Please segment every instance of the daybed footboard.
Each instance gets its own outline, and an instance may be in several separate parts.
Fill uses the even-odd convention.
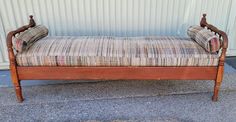
[[[12,81],[14,85],[18,101],[21,102],[23,101],[22,92],[20,82],[22,80],[55,80],[59,79],[68,80],[79,80],[81,79],[94,80],[98,79],[103,80],[128,80],[132,79],[139,80],[172,80],[215,80],[214,93],[212,100],[217,102],[219,89],[222,81],[223,76],[224,64],[226,52],[228,45],[228,39],[226,33],[207,23],[206,20],[206,14],[204,14],[200,24],[202,27],[206,27],[212,31],[221,38],[222,38],[222,42],[221,46],[222,48],[219,62],[218,66],[184,67],[25,67],[17,66],[16,59],[13,51],[12,44],[12,37],[19,33],[24,31],[31,27],[33,27],[36,25],[33,19],[33,16],[30,16],[30,21],[29,25],[24,26],[14,31],[8,33],[7,39],[7,43],[10,62],[10,68]]]
[[[224,70],[224,64],[226,56],[226,52],[228,47],[228,37],[226,33],[220,30],[214,26],[210,24],[207,23],[206,18],[206,14],[203,14],[203,17],[200,23],[201,26],[211,30],[212,31],[222,39],[221,46],[222,50],[221,48],[221,53],[219,61],[218,66],[217,76],[215,80],[214,93],[213,97],[212,98],[213,101],[217,101],[218,99],[218,95],[221,83],[222,83],[223,76]]]

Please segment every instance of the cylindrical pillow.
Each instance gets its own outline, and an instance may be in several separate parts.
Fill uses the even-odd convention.
[[[13,47],[17,52],[21,52],[26,50],[30,48],[30,46],[31,46],[37,41],[47,36],[48,34],[48,30],[45,26],[41,25],[37,25],[37,26],[30,28],[27,30],[21,33],[15,37],[13,39]]]
[[[191,39],[192,38],[194,40],[207,51],[211,53],[215,53],[220,50],[220,44],[221,44],[218,36],[217,36],[209,30],[206,29],[202,27],[195,25],[197,26],[193,26],[189,27],[187,33]]]

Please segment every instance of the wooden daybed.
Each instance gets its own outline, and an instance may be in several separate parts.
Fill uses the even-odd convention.
[[[23,80],[81,80],[79,79],[88,80],[134,80],[214,80],[215,82],[214,90],[214,94],[212,98],[213,101],[217,101],[219,89],[222,81],[224,69],[224,65],[227,47],[228,47],[228,39],[226,33],[207,23],[206,18],[206,14],[204,14],[200,24],[201,27],[205,27],[210,30],[214,32],[222,41],[221,46],[221,50],[219,55],[219,59],[216,66],[22,66],[18,65],[15,54],[12,47],[12,40],[13,36],[30,28],[35,26],[36,24],[33,19],[33,16],[30,16],[30,21],[29,25],[24,26],[14,31],[9,32],[7,36],[7,43],[9,55],[10,63],[10,69],[12,81],[16,92],[17,99],[19,102],[23,102],[22,89],[20,81]]]

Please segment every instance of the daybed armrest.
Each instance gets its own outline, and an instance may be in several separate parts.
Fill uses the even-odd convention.
[[[214,32],[215,32],[216,36],[218,34],[220,39],[224,40],[223,41],[221,44],[222,52],[221,52],[219,65],[223,66],[224,64],[225,59],[226,55],[226,53],[228,46],[228,38],[227,34],[223,31],[220,30],[216,27],[212,25],[207,23],[206,18],[206,14],[203,14],[203,16],[200,23],[201,27],[208,27],[206,28]]]
[[[24,31],[28,29],[29,28],[36,26],[36,24],[34,20],[32,15],[30,16],[30,20],[29,24],[21,27],[16,30],[9,32],[7,36],[7,45],[9,57],[10,62],[10,66],[13,66],[11,65],[15,66],[15,58],[13,50],[12,37],[19,33]]]

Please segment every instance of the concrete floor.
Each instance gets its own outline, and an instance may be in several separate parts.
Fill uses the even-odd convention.
[[[14,90],[10,87],[11,85],[10,79],[8,71],[0,71],[0,121],[83,121],[88,122],[93,121],[112,121],[116,122],[123,121],[128,122],[135,121],[140,122],[145,121],[154,122],[158,121],[165,122],[196,122],[200,121],[213,122],[231,122],[236,121],[236,70],[232,66],[225,64],[226,68],[220,94],[220,98],[218,102],[212,102],[211,99],[213,87],[213,82],[209,81],[108,81],[88,83],[80,83],[84,81],[23,81],[23,93],[26,100],[22,103],[17,103],[16,100]]]
[[[182,95],[157,96],[135,97],[105,99],[83,100],[70,100],[47,102],[48,99],[45,99],[45,102],[35,103],[20,104],[0,106],[0,121],[6,122],[7,121],[73,121],[84,121],[88,122],[101,121],[111,121],[118,122],[122,121],[126,122],[126,121],[130,122],[135,121],[140,122],[144,121],[151,122],[234,122],[236,119],[236,92],[221,92],[220,98],[220,102],[211,102],[210,97],[211,93],[188,94]]]

